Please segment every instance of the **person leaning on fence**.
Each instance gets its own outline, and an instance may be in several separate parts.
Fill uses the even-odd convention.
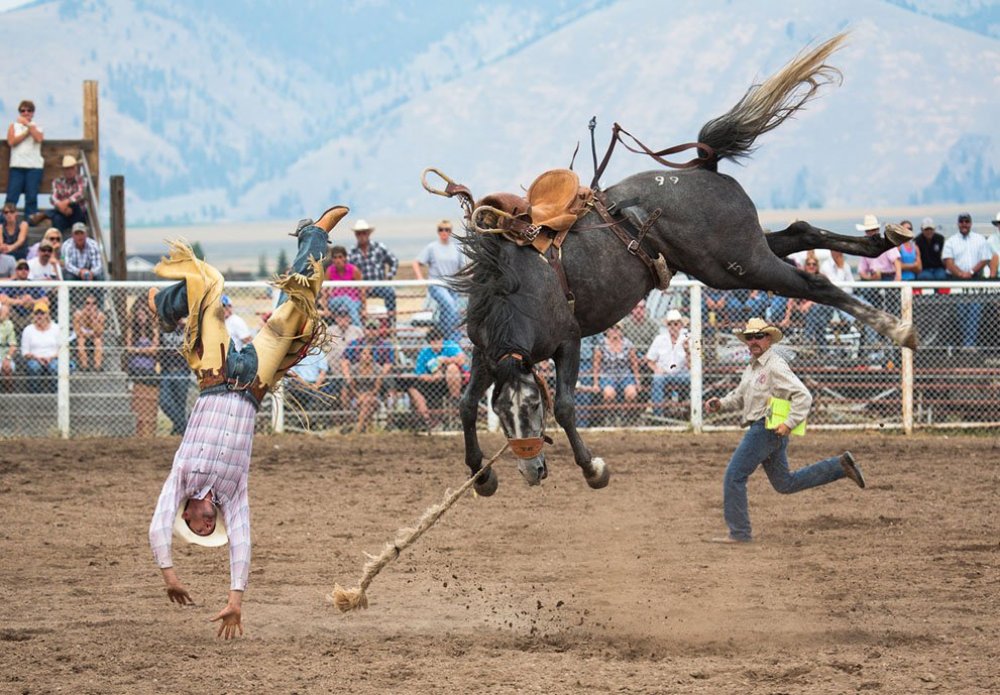
[[[375,228],[362,219],[358,219],[353,228],[357,244],[348,254],[348,262],[358,267],[365,281],[380,281],[393,280],[398,270],[398,258],[379,242],[370,240]],[[386,285],[367,288],[367,296],[383,298],[390,322],[394,323],[396,319],[396,294],[394,288]]]
[[[433,426],[432,410],[439,411],[446,405],[450,408],[457,409],[457,403],[463,387],[469,379],[469,366],[467,357],[458,343],[448,339],[440,328],[432,327],[427,331],[426,339],[428,344],[419,351],[414,368],[414,378],[408,391],[412,404],[423,421],[425,427],[429,432]]]
[[[914,242],[919,250],[921,261],[921,270],[917,275],[917,280],[943,281],[947,279],[947,274],[942,257],[945,240],[944,236],[936,231],[936,227],[932,218],[926,216],[921,223],[921,232]]]
[[[996,233],[988,235],[988,243],[993,254],[991,266],[991,277],[996,280],[1000,271],[999,264],[1000,266],[1000,212],[998,212],[992,222],[992,224]]]
[[[790,472],[787,457],[788,435],[806,419],[813,397],[782,357],[769,348],[782,340],[783,334],[778,328],[759,318],[751,318],[744,327],[733,333],[748,346],[752,357],[737,388],[722,398],[712,397],[705,401],[703,410],[707,413],[736,409],[740,410],[742,426],[749,428],[729,461],[724,478],[724,517],[729,529],[729,535],[711,541],[725,543],[747,543],[753,539],[747,500],[747,480],[759,466],[763,467],[774,489],[782,494],[790,494],[848,477],[863,489],[866,483],[850,451],[820,461],[795,472]],[[790,402],[788,417],[773,429],[768,429],[765,422],[773,397]]]
[[[186,244],[172,243],[170,257],[161,261],[154,270],[162,278],[181,281],[163,290],[151,289],[149,299],[164,331],[173,330],[173,323],[183,316],[187,318],[184,353],[201,389],[169,475],[161,491],[149,529],[150,546],[163,575],[169,600],[182,605],[193,602],[174,569],[171,552],[172,532],[190,542],[211,547],[229,543],[231,585],[227,605],[212,620],[221,622],[218,635],[230,638],[242,633],[241,606],[249,575],[250,549],[250,520],[248,496],[248,476],[257,411],[264,396],[313,345],[325,341],[325,326],[319,319],[315,304],[323,282],[322,260],[326,252],[329,231],[349,212],[344,206],[328,209],[317,222],[302,220],[297,227],[298,251],[290,272],[276,281],[275,286],[282,291],[278,305],[252,342],[242,348],[233,343],[225,327],[221,302],[224,287],[223,276],[213,267],[198,259]]]
[[[922,262],[919,248],[916,244],[915,240],[911,238],[898,246],[899,252],[899,257],[897,261],[899,265],[899,275],[901,280],[906,281],[915,280],[922,270]],[[902,220],[899,225],[907,230],[912,234],[913,230],[912,223],[908,220]]]
[[[971,231],[972,219],[970,213],[964,212],[958,215],[957,222],[959,232],[946,240],[942,252],[942,257],[950,280],[963,282],[981,280],[984,269],[990,267],[995,273],[996,265],[996,257],[984,236]],[[958,310],[962,347],[973,347],[977,345],[984,303],[978,301],[962,302]]]
[[[158,325],[146,302],[136,298],[126,318],[124,349],[122,356],[122,367],[129,379],[131,391],[131,408],[135,421],[135,435],[139,437],[150,437],[155,435],[157,418],[157,406],[160,384],[160,378],[156,371],[160,337]]]

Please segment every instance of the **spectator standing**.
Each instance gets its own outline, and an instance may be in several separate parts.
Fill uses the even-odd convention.
[[[136,422],[135,435],[141,437],[150,437],[156,434],[157,408],[160,384],[156,369],[159,346],[159,330],[157,322],[153,320],[149,307],[140,297],[134,301],[131,311],[131,316],[127,319],[125,341],[124,369],[130,380],[132,389],[131,406]]]
[[[25,196],[24,210],[26,219],[31,220],[38,211],[37,198],[41,186],[44,163],[41,151],[41,145],[44,138],[43,129],[34,121],[35,105],[31,100],[22,100],[18,108],[18,117],[9,127],[7,133],[7,142],[11,150],[5,203],[9,203],[16,208],[21,194]],[[22,258],[23,254],[17,257]]]
[[[227,294],[221,297],[225,326],[230,336],[238,349],[251,342],[253,338],[253,334],[246,323],[239,315],[235,314],[231,299]]]
[[[182,351],[184,342],[186,318],[179,318],[176,330],[159,332],[160,344],[159,360],[160,372],[158,405],[171,422],[171,435],[184,435],[187,424],[187,400],[191,382],[190,368]]]
[[[654,415],[660,417],[665,415],[664,407],[667,389],[671,389],[674,400],[680,400],[687,397],[690,381],[689,365],[690,361],[690,339],[687,327],[687,320],[676,309],[670,309],[664,319],[667,332],[659,333],[650,345],[645,355],[646,360],[653,372],[651,388],[651,397]]]
[[[29,260],[38,256],[40,247],[44,243],[48,243],[51,247],[54,259],[59,262],[61,268],[61,257],[62,235],[58,229],[52,227],[47,230],[40,241],[30,246],[27,252],[26,259]]]
[[[647,315],[645,300],[640,300],[627,316],[622,319],[618,324],[625,338],[629,340],[639,349],[648,349],[661,331],[661,327]]]
[[[103,341],[106,317],[97,304],[97,297],[93,294],[88,294],[85,298],[83,306],[73,314],[73,329],[76,335],[76,344],[79,370],[90,371],[90,352],[93,357],[93,371],[101,371],[103,366]]]
[[[945,242],[942,252],[942,258],[950,279],[958,281],[975,281],[986,267],[992,263],[995,257],[987,240],[981,235],[971,231],[972,223],[971,214],[964,212],[958,215],[957,222],[959,233],[951,236]],[[974,347],[977,343],[983,307],[982,302],[970,301],[959,306],[959,320],[963,347]]]
[[[602,342],[594,352],[593,365],[594,377],[600,388],[606,413],[612,405],[620,398],[627,404],[633,404],[637,399],[639,383],[639,364],[635,348],[632,342],[624,336],[620,327],[616,325],[607,329]]]
[[[60,338],[58,324],[51,320],[48,303],[45,299],[36,302],[32,311],[33,323],[24,328],[21,339],[21,353],[25,363],[25,369],[29,379],[29,390],[34,393],[56,392],[55,378],[58,374],[58,357]]]
[[[704,412],[711,413],[722,410],[740,410],[741,424],[748,429],[728,464],[724,480],[724,517],[729,529],[729,536],[711,540],[724,543],[746,543],[753,540],[747,500],[747,483],[749,476],[762,465],[775,491],[790,494],[848,477],[859,487],[865,488],[864,479],[850,452],[825,459],[793,473],[789,471],[787,457],[788,435],[807,415],[812,403],[812,396],[784,359],[769,348],[784,337],[779,329],[758,318],[751,318],[744,328],[736,331],[737,337],[748,345],[751,357],[737,388],[721,399],[713,397],[705,401]],[[771,430],[765,426],[765,416],[769,413],[771,396],[790,401],[790,411],[786,420]]]
[[[10,255],[18,260],[26,258],[27,248],[28,223],[18,216],[15,202],[6,202],[3,207],[3,216],[2,239],[0,239],[0,253]]]
[[[917,279],[921,280],[942,281],[947,279],[947,274],[942,257],[945,240],[944,236],[937,232],[933,219],[925,216],[921,224],[921,233],[914,242],[919,250],[921,262],[921,270],[917,275]]]
[[[427,266],[429,279],[445,282],[457,273],[468,262],[459,245],[453,238],[451,221],[444,219],[437,224],[438,240],[430,243],[422,250],[412,265],[417,280],[424,280],[423,266]],[[460,321],[459,298],[457,292],[445,284],[435,284],[428,287],[428,293],[437,304],[439,311],[438,326],[445,339],[457,341],[461,338],[458,329]]]
[[[61,266],[56,257],[52,245],[48,242],[43,240],[39,245],[37,257],[28,260],[29,273],[28,280],[53,281],[62,280],[62,271]]]
[[[63,245],[63,275],[66,280],[81,280],[86,281],[103,279],[103,265],[98,244],[87,236],[88,228],[85,223],[74,223],[71,228],[72,236],[70,242]]]
[[[79,173],[79,163],[73,155],[65,155],[62,160],[62,175],[53,181],[53,191],[51,195],[51,201],[54,208],[50,216],[52,225],[64,233],[77,223],[88,223],[84,178]]]
[[[10,317],[10,305],[0,302],[0,391],[8,393],[11,389],[11,378],[15,371],[15,364],[14,360],[18,347],[16,332],[13,322]]]
[[[353,227],[357,245],[348,254],[347,261],[360,269],[364,281],[380,281],[393,280],[398,270],[398,258],[379,242],[370,240],[375,228],[360,218]],[[394,289],[388,286],[378,286],[367,289],[367,295],[383,299],[390,321],[394,323],[396,318],[396,295]]]
[[[336,313],[340,308],[347,311],[353,325],[360,327],[365,313],[365,287],[331,287],[327,292],[326,302],[328,310],[332,313]],[[333,246],[330,251],[331,264],[327,269],[327,279],[334,282],[359,281],[363,279],[360,269],[356,266],[347,262],[347,252],[344,246]]]
[[[899,276],[901,280],[906,281],[915,280],[922,269],[922,263],[919,248],[916,244],[915,240],[911,238],[897,247],[899,251]],[[912,223],[908,220],[904,220],[900,222],[900,226],[906,229],[912,234]]]
[[[423,421],[428,432],[432,427],[430,409],[441,410],[445,405],[445,396],[449,397],[448,407],[456,407],[463,387],[469,377],[469,365],[465,354],[457,342],[447,339],[443,331],[437,327],[432,327],[427,334],[428,345],[422,348],[417,357],[414,369],[415,379],[408,391],[412,403]]]

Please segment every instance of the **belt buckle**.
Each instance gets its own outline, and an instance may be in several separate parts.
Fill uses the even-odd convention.
[[[640,247],[638,240],[634,239],[629,242],[627,246],[628,251],[632,254],[635,255],[638,251]]]

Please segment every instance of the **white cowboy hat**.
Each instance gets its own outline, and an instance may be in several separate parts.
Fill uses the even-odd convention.
[[[1000,226],[1000,212],[998,212],[995,217],[992,223],[995,226]]]
[[[175,518],[173,530],[176,537],[189,543],[209,547],[219,547],[228,543],[228,537],[222,513],[218,510],[215,529],[210,535],[201,536],[193,532],[182,517],[187,502],[186,498],[179,506]]]
[[[743,342],[747,342],[745,336],[751,334],[760,333],[764,333],[770,336],[772,345],[780,342],[783,338],[783,334],[779,328],[773,325],[768,323],[764,319],[754,317],[749,319],[746,325],[743,329],[738,329],[734,330],[734,335]]]
[[[677,321],[682,323],[683,325],[687,325],[690,321],[677,310],[675,309],[670,309],[664,317],[663,322],[664,324]]]
[[[78,166],[78,162],[76,158],[72,155],[64,155],[62,159],[62,168],[74,167]]]
[[[880,225],[876,216],[872,214],[865,214],[862,224],[855,224],[857,231],[861,231],[876,230],[880,229]]]
[[[375,228],[369,224],[366,220],[362,219],[358,219],[352,227],[352,231],[356,232],[363,231],[371,231]]]

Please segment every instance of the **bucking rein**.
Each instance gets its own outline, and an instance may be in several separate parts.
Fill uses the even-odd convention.
[[[688,143],[653,152],[617,124],[613,124],[612,137],[602,161],[598,165],[594,145],[595,118],[589,123],[595,171],[590,187],[581,187],[578,176],[571,168],[550,170],[537,177],[528,189],[526,197],[511,193],[496,193],[485,197],[477,204],[468,187],[455,182],[438,169],[430,167],[421,173],[421,185],[431,194],[459,198],[468,230],[483,234],[498,234],[520,246],[532,245],[555,272],[571,311],[575,310],[575,300],[561,262],[562,245],[574,224],[592,207],[605,222],[575,230],[579,232],[603,228],[609,228],[633,256],[637,257],[652,275],[654,286],[663,291],[668,287],[673,274],[661,253],[654,260],[642,249],[642,241],[662,212],[658,207],[648,214],[634,198],[609,205],[598,184],[618,141],[629,151],[649,156],[666,167],[682,169],[702,167],[715,169],[717,159],[712,148],[702,143]],[[511,439],[456,491],[446,491],[444,501],[425,510],[416,527],[398,528],[394,541],[385,544],[379,556],[368,555],[358,587],[346,590],[337,583],[329,597],[341,613],[368,607],[367,589],[376,576],[435,523],[493,464],[509,447],[518,458],[531,458],[537,455],[545,442],[552,442],[543,432],[538,438]],[[683,163],[670,162],[662,157],[688,149],[698,149],[698,157]],[[532,374],[542,393],[546,411],[550,408],[551,398],[547,385],[532,365]],[[433,188],[427,181],[428,173],[440,177],[446,184],[444,189]],[[510,353],[500,358],[523,360],[522,354]],[[622,139],[623,133],[640,148],[636,150]],[[623,226],[627,224],[637,231],[634,237]]]

